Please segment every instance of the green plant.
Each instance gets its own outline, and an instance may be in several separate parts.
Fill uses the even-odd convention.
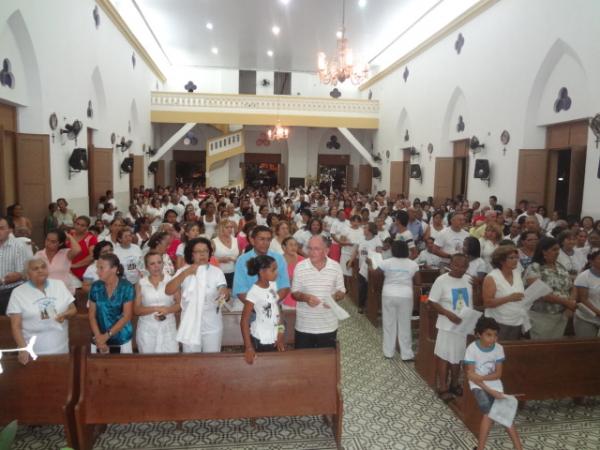
[[[16,420],[8,424],[5,428],[0,431],[0,450],[9,450],[11,447],[16,435],[18,424]]]

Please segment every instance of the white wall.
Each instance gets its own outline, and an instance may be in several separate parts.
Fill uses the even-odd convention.
[[[568,2],[560,0],[503,0],[408,63],[409,77],[404,81],[402,68],[372,86],[373,98],[380,100],[380,127],[375,139],[377,151],[391,150],[393,160],[401,160],[400,148],[414,146],[421,151],[421,156],[412,161],[423,166],[423,184],[411,179],[409,196],[422,198],[433,194],[435,157],[452,155],[452,141],[476,135],[487,147],[476,157],[489,159],[492,172],[492,186],[473,178],[474,161],[471,157],[468,191],[469,200],[487,201],[489,194],[496,194],[503,205],[511,206],[515,203],[519,148],[545,148],[545,125],[590,117],[600,111],[600,46],[600,2],[593,0],[579,0]],[[600,180],[596,178],[598,156],[593,135],[589,132],[583,213],[600,217],[600,204],[595,197],[600,190]],[[571,110],[557,113],[551,108],[562,86],[568,87],[572,102]],[[503,156],[500,134],[505,129],[510,132],[511,140]],[[459,32],[463,34],[465,43],[459,56],[453,48]],[[389,165],[384,163],[382,186],[389,189]],[[456,127],[459,115],[464,116],[465,132],[457,132]],[[435,148],[431,160],[425,150],[430,141]],[[410,140],[406,143],[403,138],[406,128],[410,133]]]
[[[66,197],[77,213],[88,213],[88,179],[86,171],[75,175],[69,181],[67,160],[74,147],[87,147],[86,127],[94,128],[94,145],[103,148],[111,147],[110,136],[113,132],[134,141],[131,153],[142,154],[142,144],[153,142],[150,121],[150,91],[160,84],[155,75],[148,69],[140,55],[136,55],[136,65],[134,69],[131,60],[133,49],[100,9],[101,23],[97,29],[91,14],[96,4],[93,0],[55,0],[51,2],[30,0],[3,0],[0,9],[0,56],[11,60],[16,79],[15,90],[0,86],[0,100],[19,104],[18,113],[19,133],[53,134],[47,120],[54,111],[59,119],[59,127],[76,119],[83,121],[84,128],[76,142],[63,140],[56,129],[55,137],[50,139],[51,198]],[[113,175],[115,196],[121,208],[127,207],[129,177],[119,178],[119,164],[125,155],[115,149]],[[94,111],[92,119],[86,116],[88,100],[92,100]]]

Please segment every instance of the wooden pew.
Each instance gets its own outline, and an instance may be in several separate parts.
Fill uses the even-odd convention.
[[[91,341],[92,334],[87,314],[78,314],[69,320],[69,345],[89,348]],[[223,347],[243,346],[243,341],[240,329],[240,324],[241,312],[223,312],[223,323],[224,327],[223,336]],[[15,346],[10,325],[10,318],[7,316],[0,316],[0,348],[11,348]],[[282,310],[284,320],[286,324],[285,342],[290,345],[294,344],[295,310]],[[136,315],[133,320],[134,331],[133,340],[135,350],[135,333],[137,322]]]
[[[253,365],[248,365],[240,353],[156,355],[83,355],[81,363],[81,395],[75,409],[80,450],[89,450],[93,447],[95,426],[100,424],[221,419],[250,418],[280,416],[324,415],[330,416],[337,445],[341,448],[343,404],[341,388],[340,355],[339,348],[309,349],[259,354]]]
[[[0,425],[4,425],[16,419],[19,423],[33,425],[41,425],[54,424],[63,425],[66,439],[68,446],[78,449],[74,416],[74,407],[79,394],[79,381],[78,377],[79,361],[75,353],[69,354],[41,356],[35,361],[31,361],[25,366],[19,363],[16,355],[9,354],[3,355],[1,362],[4,371],[0,376]]]
[[[437,335],[437,330],[435,326],[437,318],[437,313],[425,303],[420,303],[418,348],[415,360],[415,368],[417,372],[427,383],[432,389],[436,390],[436,369],[434,355],[435,340]]]

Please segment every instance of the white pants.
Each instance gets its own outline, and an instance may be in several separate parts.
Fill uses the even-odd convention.
[[[382,296],[382,315],[383,337],[383,355],[389,358],[393,357],[395,353],[396,339],[399,341],[401,360],[407,360],[415,358],[412,349],[412,338],[411,323],[413,307],[413,298],[407,298],[388,296]]]
[[[223,331],[222,330],[212,333],[202,334],[201,345],[183,344],[183,353],[217,353],[221,351],[221,347]]]

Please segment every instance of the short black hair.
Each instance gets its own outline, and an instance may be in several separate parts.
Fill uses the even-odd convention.
[[[494,318],[482,316],[478,320],[475,326],[475,334],[480,335],[487,330],[493,330],[499,333],[500,327],[497,322]]]
[[[273,231],[268,226],[262,225],[258,225],[252,229],[250,236],[253,240],[260,232],[267,232],[272,235],[273,235]]]
[[[467,236],[464,241],[466,253],[467,255],[478,259],[481,255],[481,248],[480,241],[476,238],[472,236]]]
[[[409,217],[407,212],[403,210],[400,210],[395,213],[395,221],[399,222],[402,226],[406,227],[408,225]]]
[[[98,260],[100,256],[100,254],[104,247],[109,247],[113,248],[113,244],[111,242],[107,241],[102,241],[97,243],[94,247],[93,252],[93,258],[94,260]]]
[[[208,259],[212,258],[213,250],[211,241],[204,237],[200,237],[188,241],[184,248],[184,259],[187,264],[193,264],[193,249],[197,244],[202,243],[206,245],[208,249],[209,254]]]
[[[560,245],[557,239],[550,237],[542,237],[538,243],[536,248],[532,257],[532,261],[541,265],[545,265],[546,263],[544,256],[544,252],[557,245]]]
[[[391,252],[393,257],[400,258],[406,258],[409,256],[409,252],[408,245],[405,241],[399,240],[397,240],[392,242],[391,247]]]

